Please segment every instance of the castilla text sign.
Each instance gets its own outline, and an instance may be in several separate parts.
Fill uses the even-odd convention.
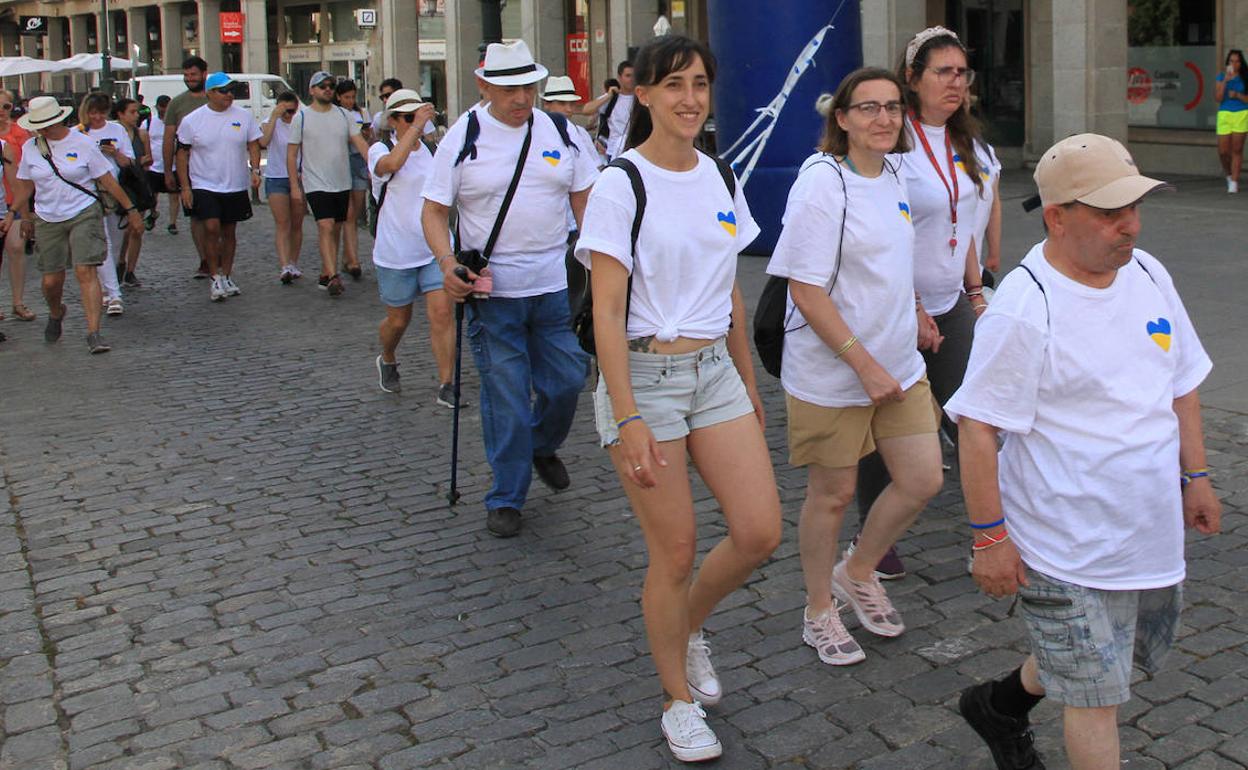
[[[221,43],[242,43],[244,40],[244,14],[241,12],[220,12],[219,17]]]

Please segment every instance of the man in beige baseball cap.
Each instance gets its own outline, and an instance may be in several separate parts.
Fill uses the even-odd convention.
[[[1065,139],[1043,154],[1035,173],[1048,234],[1001,283],[988,310],[978,319],[964,382],[944,407],[958,425],[962,488],[974,536],[972,574],[980,589],[991,597],[1017,596],[1033,653],[1009,676],[969,687],[958,700],[962,716],[989,747],[999,768],[1040,768],[1027,715],[1044,698],[1063,705],[1066,754],[1076,768],[1119,767],[1118,707],[1129,700],[1134,666],[1154,673],[1177,638],[1182,600],[1185,526],[1207,535],[1219,531],[1221,507],[1206,466],[1198,387],[1213,367],[1163,263],[1134,245],[1140,232],[1139,200],[1167,184],[1140,174],[1125,147],[1108,137],[1085,134]]]

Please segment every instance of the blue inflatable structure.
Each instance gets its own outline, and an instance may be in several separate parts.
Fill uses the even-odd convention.
[[[743,3],[738,0],[708,0],[709,42],[719,64],[713,91],[717,141],[721,154],[740,138],[783,87],[801,54],[819,30],[830,23],[835,25],[811,53],[812,63],[800,76],[778,116],[769,139],[744,188],[753,215],[763,231],[747,251],[757,254],[770,254],[778,238],[787,196],[802,161],[815,149],[823,124],[813,105],[821,93],[833,91],[845,75],[862,65],[862,52],[859,2],[840,0],[784,0],[780,2]],[[735,167],[739,176],[745,169],[744,161]]]

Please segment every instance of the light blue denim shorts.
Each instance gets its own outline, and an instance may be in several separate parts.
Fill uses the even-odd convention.
[[[1027,568],[1028,586],[1019,588],[1019,603],[1039,669],[1039,679],[1048,697],[1067,706],[1089,708],[1118,705],[1129,700],[1133,663],[1149,674],[1156,673],[1177,638],[1182,600],[1182,584],[1148,590],[1105,590],[1089,588],[1058,580]]]
[[[276,194],[285,195],[289,196],[291,192],[290,181],[288,177],[265,177],[264,181],[266,197]]]
[[[443,275],[435,260],[420,267],[398,269],[374,265],[380,297],[384,304],[391,307],[404,307],[413,303],[419,295],[443,288]]]
[[[629,352],[630,379],[636,407],[657,441],[670,441],[685,437],[692,431],[752,414],[754,409],[742,380],[727,350],[725,337],[691,353],[673,355]],[[600,377],[594,396],[596,424],[603,448],[613,445],[620,440],[615,421],[625,415],[614,416],[605,378]]]

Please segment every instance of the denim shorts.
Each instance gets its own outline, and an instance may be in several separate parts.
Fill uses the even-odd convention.
[[[289,196],[291,193],[290,181],[288,177],[265,177],[264,181],[266,197],[276,194]]]
[[[1019,589],[1019,603],[1039,669],[1039,679],[1049,698],[1068,706],[1086,708],[1113,706],[1128,701],[1133,662],[1149,675],[1157,671],[1176,640],[1182,603],[1182,584],[1157,589],[1135,590],[1105,590],[1089,588],[1058,580],[1027,568],[1027,578],[1031,585]]]
[[[443,277],[436,260],[420,267],[400,269],[390,268],[374,265],[380,297],[383,303],[390,307],[405,307],[413,303],[419,295],[443,288]]]
[[[368,190],[370,187],[370,177],[366,160],[360,155],[352,152],[349,156],[350,167],[352,180],[352,190]]]
[[[674,355],[629,352],[630,379],[636,407],[657,441],[671,441],[685,437],[692,431],[735,419],[755,412],[748,393],[728,352],[725,337],[693,352]],[[621,416],[614,416],[605,378],[600,377],[594,397],[596,423],[602,446],[607,447],[619,442],[615,421]]]

